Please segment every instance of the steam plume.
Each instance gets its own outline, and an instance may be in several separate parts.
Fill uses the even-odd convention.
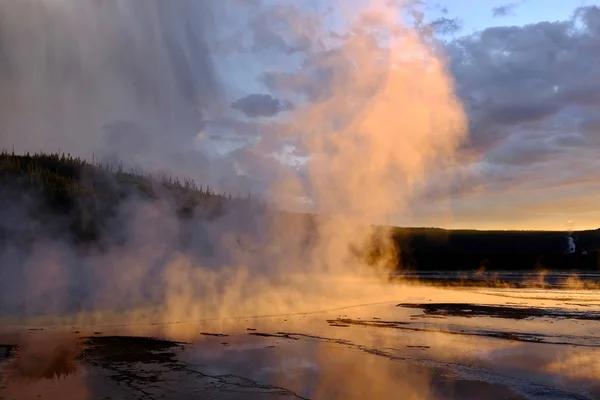
[[[464,137],[465,119],[440,52],[420,31],[409,28],[397,19],[397,6],[385,1],[375,1],[351,11],[340,3],[336,11],[354,17],[342,34],[332,34],[326,24],[315,24],[309,37],[312,41],[303,70],[274,77],[273,90],[298,96],[298,105],[281,121],[277,132],[266,131],[262,140],[278,145],[292,143],[308,160],[299,174],[280,165],[270,194],[276,198],[310,198],[321,217],[309,230],[305,224],[265,215],[261,221],[238,215],[209,224],[199,218],[193,226],[206,226],[206,231],[192,233],[192,245],[182,251],[176,244],[183,227],[167,201],[144,204],[133,201],[125,206],[119,228],[129,238],[127,247],[113,248],[106,254],[84,257],[51,239],[27,257],[29,289],[17,295],[32,296],[41,283],[34,278],[52,272],[54,279],[44,281],[44,296],[53,298],[52,304],[38,296],[28,299],[28,308],[35,298],[58,314],[73,302],[72,285],[86,288],[78,307],[88,310],[111,304],[148,305],[154,318],[185,319],[296,311],[327,303],[336,307],[369,292],[358,277],[373,276],[371,271],[395,265],[396,256],[386,228],[370,228],[371,224],[386,224],[406,212],[408,202],[432,173],[453,162],[454,151]],[[26,131],[24,146],[45,146],[44,141],[70,146],[69,135],[84,135],[108,119],[132,119],[151,126],[161,144],[184,147],[190,143],[190,136],[173,136],[175,131],[190,132],[198,116],[190,106],[206,112],[220,97],[204,38],[211,13],[206,2],[181,0],[175,3],[156,1],[78,2],[66,1],[2,2],[1,54],[11,56],[2,62],[6,83],[1,110],[12,117],[3,119],[4,144]],[[362,258],[353,257],[376,243],[379,255],[367,269]],[[306,84],[320,77],[319,91],[310,96],[302,96]],[[197,248],[211,247],[212,256],[198,253]],[[350,274],[354,276],[340,285],[339,278]],[[292,24],[298,35],[306,32]]]

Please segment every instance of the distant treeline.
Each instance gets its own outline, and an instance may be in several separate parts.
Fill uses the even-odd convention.
[[[75,243],[92,245],[102,239],[116,218],[124,202],[133,198],[147,200],[167,198],[172,202],[180,218],[187,218],[201,213],[203,219],[210,220],[218,217],[233,208],[246,207],[254,212],[268,208],[264,202],[249,195],[237,196],[216,192],[208,186],[197,186],[193,180],[175,178],[165,175],[151,175],[135,170],[127,170],[121,165],[92,163],[69,154],[32,154],[18,155],[5,151],[0,154],[0,245],[16,241],[32,242],[45,235],[68,235]],[[483,268],[490,270],[529,270],[537,268],[556,269],[598,270],[600,263],[600,230],[572,232],[501,231],[451,230],[432,228],[393,228],[393,239],[400,253],[398,268],[412,270],[475,270]],[[279,212],[280,223],[293,225],[299,222],[310,227],[315,216]],[[570,235],[576,247],[575,252],[568,254]]]
[[[488,231],[466,230],[446,230],[434,228],[397,228],[394,234],[395,241],[402,250],[399,268],[411,270],[476,270],[482,268],[488,270],[529,270],[536,269],[600,270],[600,230],[580,231],[571,233],[548,231]],[[574,252],[569,253],[570,236],[575,246]]]

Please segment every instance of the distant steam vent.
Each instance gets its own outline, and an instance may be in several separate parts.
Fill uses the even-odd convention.
[[[573,237],[569,236],[567,238],[567,248],[566,253],[568,254],[572,254],[576,252],[576,245],[574,240]]]

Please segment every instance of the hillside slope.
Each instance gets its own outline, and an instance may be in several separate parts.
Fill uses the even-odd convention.
[[[207,221],[222,214],[226,208],[243,205],[256,207],[260,204],[249,196],[243,197],[216,193],[209,187],[199,187],[191,180],[182,180],[168,176],[151,176],[135,171],[127,171],[121,166],[94,164],[67,154],[53,154],[17,155],[3,151],[0,155],[0,237],[3,241],[32,240],[39,236],[57,234],[66,235],[77,244],[92,243],[100,239],[126,203],[134,201],[140,205],[158,199],[169,201],[180,217],[184,218],[196,212],[203,212]]]

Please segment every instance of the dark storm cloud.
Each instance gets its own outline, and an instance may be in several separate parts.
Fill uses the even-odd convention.
[[[451,61],[451,69],[457,80],[457,89],[470,114],[473,145],[484,149],[519,131],[518,127],[533,127],[556,123],[558,118],[572,112],[577,112],[579,119],[587,119],[595,114],[600,103],[600,59],[596,55],[600,48],[600,9],[596,7],[581,8],[573,19],[560,22],[545,22],[519,27],[494,27],[457,40],[448,45]],[[586,28],[577,31],[578,22]]]
[[[463,150],[464,154],[463,168],[467,171],[449,189],[454,199],[472,198],[493,208],[495,198],[510,199],[537,196],[528,212],[538,204],[541,209],[547,200],[544,191],[568,198],[580,196],[582,190],[597,181],[600,166],[600,57],[600,8],[592,6],[577,9],[572,16],[562,21],[537,23],[524,26],[503,26],[493,27],[446,43],[451,72],[455,78],[456,90],[468,113],[470,124],[470,140]],[[501,214],[519,213],[516,205],[503,207]],[[589,213],[594,206],[590,206],[568,212]]]
[[[518,100],[511,104],[493,104],[484,116],[487,123],[494,125],[516,126],[520,124],[542,120],[556,113],[559,109],[559,105],[553,102],[533,104],[531,103],[524,103],[520,104]]]
[[[241,112],[250,118],[259,117],[271,117],[276,115],[283,111],[289,110],[293,108],[292,104],[287,101],[282,101],[267,94],[252,94],[239,99],[232,103],[231,107],[236,110]]]
[[[457,18],[452,18],[442,17],[437,19],[430,23],[431,26],[434,32],[439,34],[446,35],[450,35],[455,34],[461,31],[463,27],[463,22]]]
[[[486,159],[490,164],[508,165],[512,166],[525,167],[533,163],[545,161],[557,155],[561,152],[561,148],[549,139],[541,139],[535,138],[531,139],[525,138],[512,137],[504,142],[503,146],[490,150],[487,154]]]

